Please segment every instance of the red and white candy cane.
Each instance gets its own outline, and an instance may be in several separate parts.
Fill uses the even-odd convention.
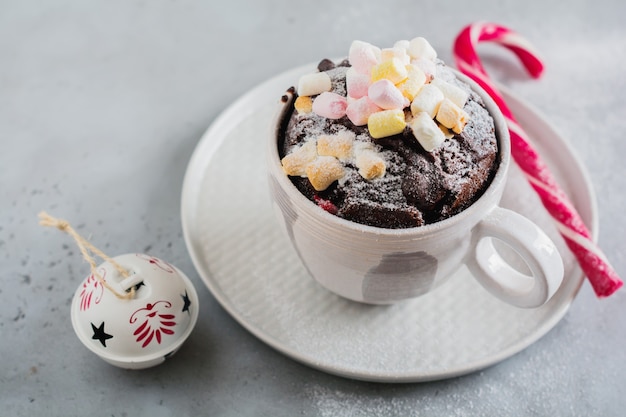
[[[476,50],[477,44],[481,42],[493,42],[510,50],[518,57],[531,75],[536,78],[540,76],[543,70],[543,64],[528,42],[509,28],[494,23],[474,23],[464,28],[457,37],[454,44],[454,53],[457,66],[459,70],[477,82],[494,100],[506,118],[511,138],[511,149],[512,157],[524,173],[530,184],[538,194],[544,206],[552,217],[559,231],[589,280],[597,296],[605,297],[614,293],[623,283],[598,246],[592,241],[589,231],[574,207],[555,180],[549,169],[531,143],[528,137],[518,124],[499,91],[491,81],[482,65]]]

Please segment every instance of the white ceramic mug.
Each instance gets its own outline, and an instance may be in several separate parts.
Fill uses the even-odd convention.
[[[287,105],[283,106],[279,112],[268,141],[267,158],[271,198],[281,223],[310,275],[325,288],[348,299],[371,304],[388,304],[422,295],[438,287],[464,263],[487,290],[504,301],[519,307],[538,307],[545,303],[559,287],[563,277],[563,265],[559,252],[548,236],[535,224],[521,215],[498,205],[504,189],[510,162],[510,138],[504,117],[492,99],[473,81],[455,71],[456,76],[467,83],[481,96],[494,120],[499,149],[499,167],[492,181],[482,196],[464,211],[436,223],[407,229],[387,229],[369,226],[342,219],[323,210],[299,192],[282,169],[278,148],[278,135]],[[500,240],[517,252],[527,265],[531,275],[520,272],[506,261],[495,248],[493,239]]]

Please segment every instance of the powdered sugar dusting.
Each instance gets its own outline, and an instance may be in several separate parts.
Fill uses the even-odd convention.
[[[283,136],[282,154],[287,155],[304,142],[323,136],[353,131],[357,143],[365,144],[376,151],[385,164],[384,175],[367,176],[359,173],[359,166],[353,163],[345,164],[345,174],[337,183],[322,191],[313,188],[307,179],[291,178],[298,189],[313,201],[326,200],[338,208],[336,215],[356,222],[387,228],[413,227],[438,221],[454,214],[468,206],[479,196],[490,180],[497,163],[497,149],[493,119],[486,110],[480,97],[466,84],[460,81],[441,61],[437,61],[437,76],[467,92],[469,97],[463,110],[470,116],[462,132],[453,136],[431,152],[426,152],[407,127],[400,135],[373,140],[366,126],[355,126],[346,117],[336,120],[331,120],[311,112],[307,113],[292,112]],[[319,68],[327,71],[332,82],[332,92],[346,95],[346,66],[334,66],[328,59],[321,62]],[[411,112],[406,110],[407,121],[412,119]]]

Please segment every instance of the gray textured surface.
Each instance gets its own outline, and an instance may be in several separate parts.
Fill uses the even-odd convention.
[[[72,1],[0,1],[0,379],[1,415],[233,415],[355,415],[623,415],[626,374],[626,291],[599,301],[586,283],[565,318],[541,340],[509,360],[469,376],[434,383],[391,385],[358,382],[321,373],[282,356],[246,332],[216,303],[195,272],[183,242],[179,215],[180,189],[187,162],[200,136],[222,109],[247,90],[276,73],[323,57],[343,55],[352,39],[363,39],[381,45],[420,34],[428,38],[448,62],[453,38],[464,24],[481,19],[507,24],[525,35],[541,52],[548,68],[542,80],[530,82],[510,56],[486,47],[482,50],[491,74],[536,107],[568,138],[587,168],[597,193],[600,243],[620,275],[626,275],[624,199],[626,142],[621,138],[626,130],[624,3],[617,1],[528,2],[510,1],[440,2],[391,1],[377,2],[229,1],[224,3],[159,1]],[[68,236],[37,226],[36,214],[43,209],[72,221],[85,236],[110,255],[144,250],[169,261],[185,271],[195,283],[201,300],[201,319],[189,340],[172,360],[157,368],[138,372],[123,371],[105,364],[81,345],[71,327],[68,302],[88,269]]]

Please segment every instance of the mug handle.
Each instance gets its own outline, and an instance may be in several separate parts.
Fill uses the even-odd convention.
[[[517,307],[530,308],[539,307],[548,301],[560,286],[564,273],[563,263],[558,250],[550,238],[533,222],[516,212],[496,206],[477,225],[473,230],[472,243],[473,250],[468,256],[467,265],[471,272],[483,287],[498,298]],[[506,261],[495,248],[493,242],[494,238],[502,241],[516,252],[528,266],[531,276],[517,270]]]

